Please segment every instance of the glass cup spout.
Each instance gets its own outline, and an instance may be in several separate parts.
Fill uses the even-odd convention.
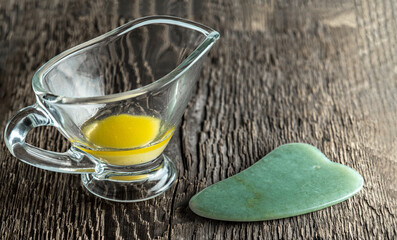
[[[32,83],[37,103],[21,110],[12,117],[5,130],[5,142],[11,153],[20,160],[31,165],[51,171],[82,174],[83,183],[88,190],[96,195],[109,200],[126,202],[145,200],[159,195],[171,186],[177,176],[174,164],[163,152],[171,138],[182,116],[195,87],[205,56],[219,37],[216,31],[197,23],[169,16],[152,16],[130,22],[103,35],[63,52],[46,63],[35,73]],[[30,130],[37,126],[54,126],[72,143],[72,147],[65,153],[57,153],[41,149],[25,143],[25,137]]]

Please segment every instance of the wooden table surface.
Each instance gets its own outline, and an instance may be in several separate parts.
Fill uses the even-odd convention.
[[[36,70],[52,57],[64,50],[102,34],[126,22],[142,16],[161,14],[174,15],[198,21],[219,31],[222,37],[211,51],[202,71],[196,92],[187,109],[180,127],[166,151],[175,158],[179,174],[176,184],[163,195],[145,202],[125,204],[111,202],[97,198],[85,191],[78,176],[44,171],[20,162],[9,153],[2,138],[0,152],[0,239],[337,239],[397,239],[397,231],[397,2],[389,0],[323,1],[229,1],[225,0],[165,1],[91,1],[87,0],[59,1],[14,1],[0,0],[0,127],[2,132],[10,116],[21,108],[36,102],[30,81]],[[194,214],[188,207],[188,201],[194,194],[208,186],[246,169],[279,145],[292,142],[302,142],[314,145],[333,161],[347,165],[357,170],[364,177],[365,187],[351,199],[323,210],[295,217],[264,222],[234,223],[204,219]],[[27,141],[37,146],[56,151],[66,151],[70,145],[56,129],[43,127],[34,130]]]

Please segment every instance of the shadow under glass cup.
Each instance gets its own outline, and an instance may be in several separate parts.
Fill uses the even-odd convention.
[[[197,23],[169,16],[153,16],[135,20],[94,39],[68,50],[53,58],[39,69],[33,77],[33,88],[36,95],[37,103],[21,110],[12,117],[5,130],[5,142],[11,153],[22,161],[37,167],[58,172],[82,174],[82,180],[85,187],[95,195],[109,200],[125,202],[140,201],[154,197],[162,193],[170,187],[176,178],[176,169],[172,161],[163,152],[171,138],[183,114],[197,81],[204,58],[219,36],[216,31]],[[32,128],[44,125],[54,126],[72,143],[72,147],[65,153],[57,153],[41,149],[25,143],[25,137]]]

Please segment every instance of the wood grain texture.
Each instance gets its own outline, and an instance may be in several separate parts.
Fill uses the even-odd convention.
[[[174,157],[179,173],[178,181],[171,190],[159,197],[145,202],[130,204],[113,203],[92,196],[83,189],[78,176],[50,172],[31,167],[16,160],[8,151],[2,140],[0,152],[0,238],[5,239],[393,239],[397,238],[397,123],[397,4],[393,1],[249,1],[201,0],[186,1],[12,1],[0,0],[0,130],[4,129],[7,120],[19,109],[35,102],[31,81],[34,72],[49,59],[62,51],[101,34],[137,17],[156,14],[168,14],[192,19],[212,27],[221,32],[221,39],[210,53],[209,59],[204,66],[197,90],[185,113],[182,124],[166,151]],[[345,202],[323,210],[295,217],[271,221],[246,223],[231,223],[204,219],[193,214],[188,207],[188,201],[196,193],[206,187],[246,169],[277,146],[291,142],[303,142],[311,144],[323,151],[331,160],[353,167],[364,177],[365,185],[361,192]],[[29,141],[37,146],[56,151],[66,151],[70,144],[53,128],[37,128],[30,134]]]

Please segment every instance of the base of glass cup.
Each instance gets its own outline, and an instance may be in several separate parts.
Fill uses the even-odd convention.
[[[107,200],[119,202],[137,202],[147,200],[155,197],[161,194],[170,188],[176,179],[177,173],[175,165],[166,155],[163,154],[158,157],[163,159],[159,166],[146,172],[132,173],[130,175],[114,173],[107,174],[108,178],[106,179],[100,179],[95,176],[95,174],[84,174],[81,176],[83,184],[88,191],[97,196]]]

